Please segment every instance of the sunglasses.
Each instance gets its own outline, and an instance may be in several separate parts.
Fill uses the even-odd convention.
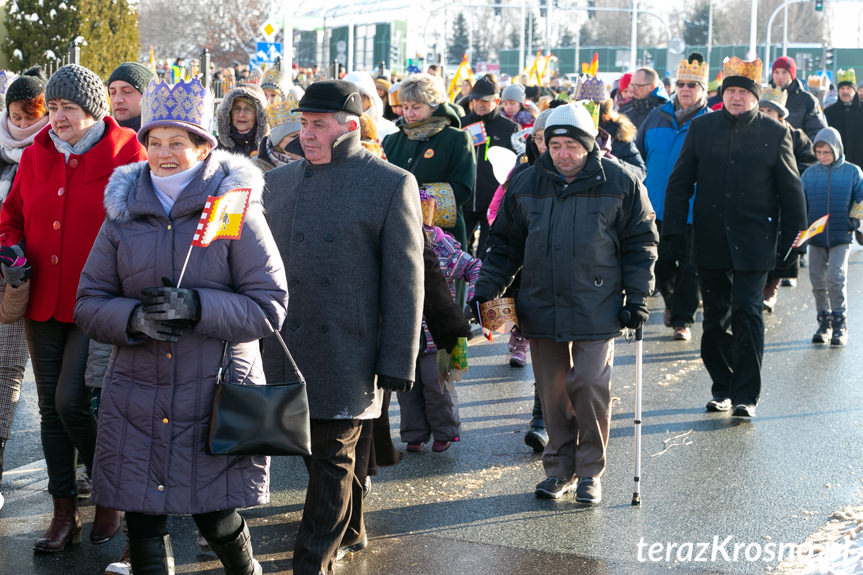
[[[700,84],[693,82],[677,82],[676,85],[677,88],[681,88],[685,87],[691,89],[693,89]]]

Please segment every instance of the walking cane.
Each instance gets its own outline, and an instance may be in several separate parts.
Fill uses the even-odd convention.
[[[641,445],[642,385],[643,327],[640,327],[635,330],[636,352],[636,390],[634,424],[635,460],[634,465],[634,491],[630,506],[639,506],[641,502],[640,485],[641,459]],[[629,322],[631,315],[629,311],[625,309],[620,312],[620,321],[624,325]]]
[[[635,332],[636,348],[636,388],[635,405],[634,428],[635,455],[634,472],[634,491],[631,503],[632,506],[639,506],[641,502],[640,485],[641,460],[642,400],[642,364],[643,342],[643,328],[639,327]]]

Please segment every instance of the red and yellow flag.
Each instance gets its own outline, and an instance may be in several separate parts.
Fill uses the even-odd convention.
[[[213,241],[217,239],[241,239],[242,232],[245,215],[251,193],[251,189],[233,189],[219,197],[213,196],[208,197],[192,242],[192,246],[206,247]]]
[[[598,69],[598,52],[595,52],[592,59],[591,63],[589,65],[586,63],[582,63],[582,73],[588,76],[596,76]]]
[[[806,230],[799,232],[791,247],[796,248],[800,246],[805,242],[814,236],[824,232],[827,222],[829,218],[829,214],[828,214],[814,221]]]

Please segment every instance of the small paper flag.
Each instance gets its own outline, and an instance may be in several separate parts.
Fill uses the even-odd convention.
[[[812,237],[821,233],[825,230],[826,224],[829,218],[829,214],[828,214],[814,221],[806,230],[799,232],[791,247],[793,248],[797,248]]]
[[[233,189],[219,197],[213,196],[208,197],[192,242],[192,246],[206,247],[213,241],[217,239],[241,239],[242,232],[245,215],[251,193],[251,189]]]

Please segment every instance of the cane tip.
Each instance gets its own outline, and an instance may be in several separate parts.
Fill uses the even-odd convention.
[[[641,499],[640,494],[636,493],[633,496],[631,503],[631,506],[640,506],[641,503]]]

